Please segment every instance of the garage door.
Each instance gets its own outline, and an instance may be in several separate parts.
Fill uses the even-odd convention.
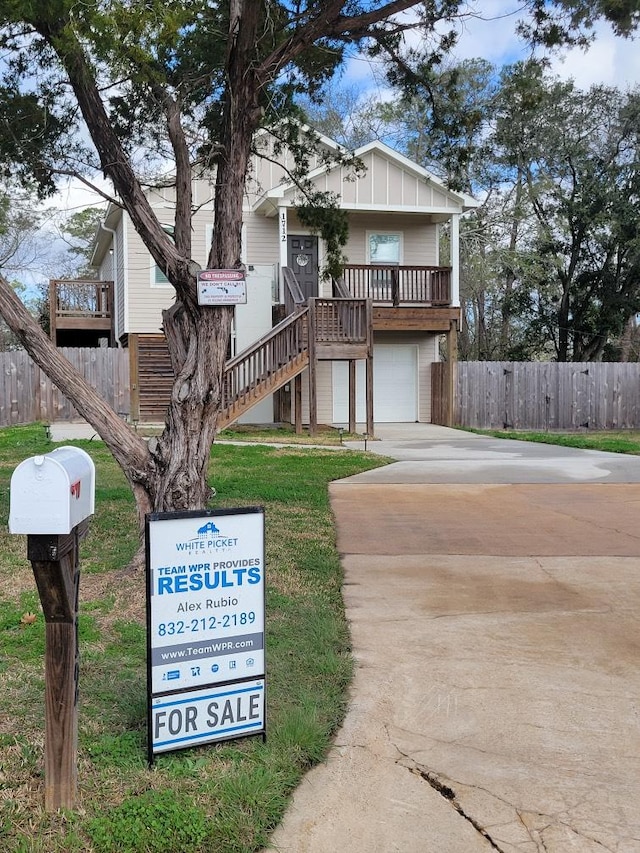
[[[374,421],[379,423],[392,422],[415,422],[418,418],[418,402],[417,371],[418,349],[415,345],[379,345],[374,347]],[[348,423],[348,364],[344,362],[333,362],[333,423]],[[365,361],[357,361],[357,371],[356,419],[360,423],[366,422],[365,395]]]

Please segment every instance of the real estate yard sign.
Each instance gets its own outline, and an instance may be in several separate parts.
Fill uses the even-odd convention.
[[[265,732],[265,679],[264,508],[253,507],[240,509],[148,514],[146,527],[147,581],[149,732],[149,761],[156,753]]]

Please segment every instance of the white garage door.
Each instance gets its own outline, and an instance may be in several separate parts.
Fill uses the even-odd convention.
[[[379,345],[374,347],[374,421],[379,423],[400,422],[416,422],[418,415],[417,369],[418,350],[415,345]],[[344,362],[333,362],[333,423],[348,423],[348,364]],[[365,361],[357,361],[357,371],[356,418],[359,423],[366,422],[365,397]]]

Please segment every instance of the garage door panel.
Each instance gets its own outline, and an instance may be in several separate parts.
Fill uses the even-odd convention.
[[[412,422],[417,420],[418,403],[417,368],[418,351],[416,345],[379,345],[374,347],[374,421],[381,423],[388,422]],[[334,362],[333,367],[334,423],[344,423],[348,422],[348,362]],[[359,361],[356,368],[356,419],[360,422],[366,421],[365,394],[365,362]]]

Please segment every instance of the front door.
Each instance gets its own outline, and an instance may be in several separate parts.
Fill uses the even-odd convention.
[[[288,264],[300,286],[305,299],[319,296],[318,287],[319,283],[318,268],[318,240],[317,236],[295,235],[288,235]]]

